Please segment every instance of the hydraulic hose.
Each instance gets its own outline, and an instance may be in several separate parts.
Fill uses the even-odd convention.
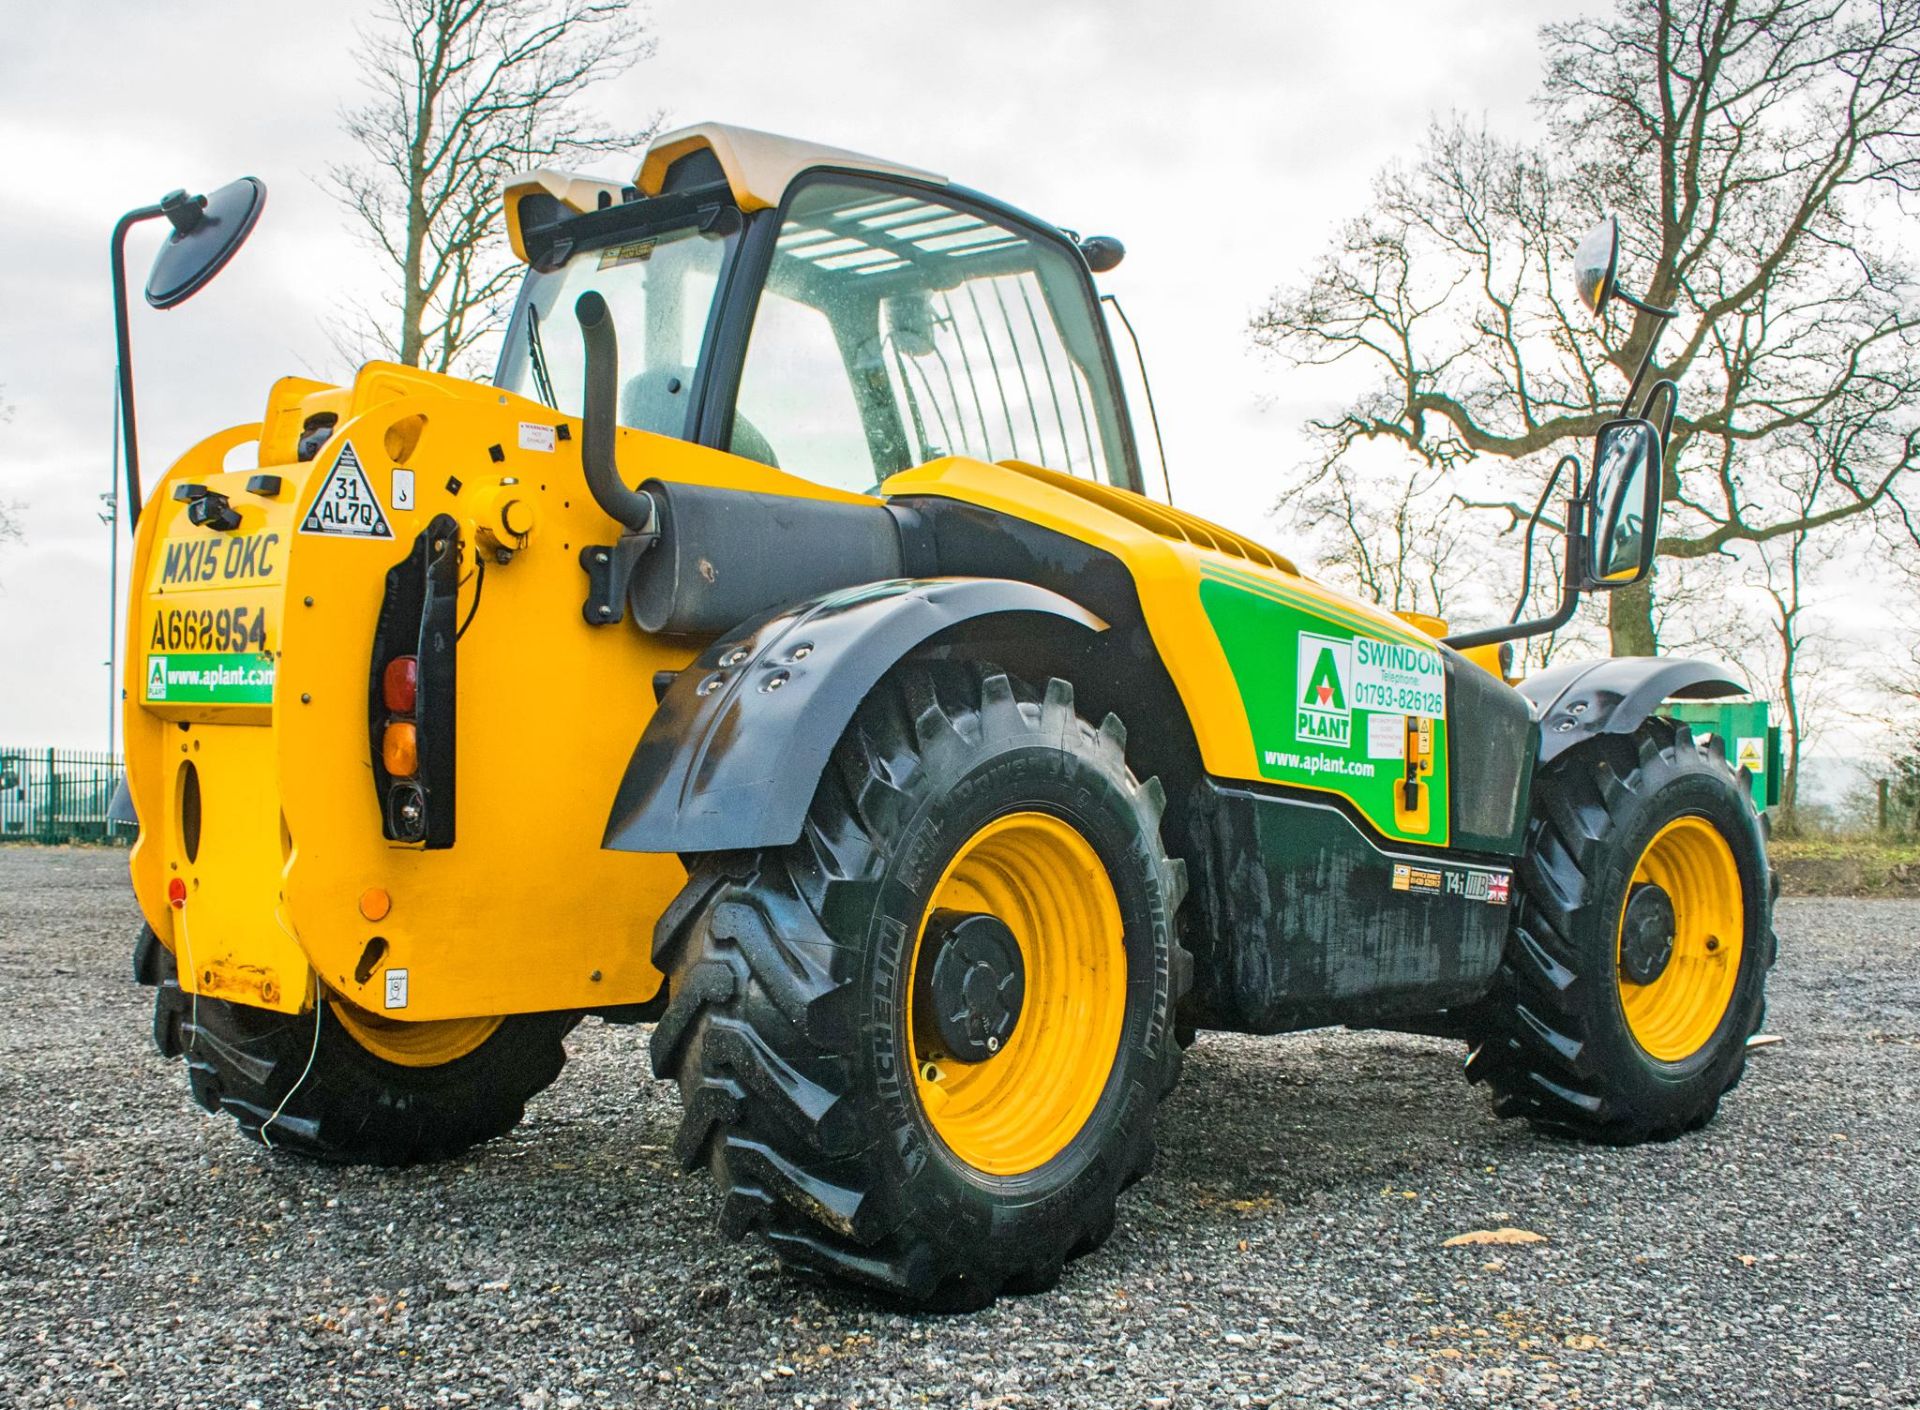
[[[617,391],[619,378],[617,337],[606,301],[599,292],[590,290],[580,296],[574,307],[584,343],[584,388],[582,457],[585,479],[595,500],[610,517],[636,531],[649,531],[653,525],[655,504],[650,494],[629,487],[621,478],[615,456]]]

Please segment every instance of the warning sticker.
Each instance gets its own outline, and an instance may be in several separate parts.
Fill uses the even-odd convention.
[[[549,452],[555,451],[556,435],[554,426],[539,423],[519,422],[517,440],[519,448],[530,451]]]
[[[1761,737],[1738,737],[1736,743],[1736,768],[1743,768],[1756,775],[1765,774],[1765,740]]]
[[[393,535],[351,442],[344,445],[299,528],[301,533],[382,539],[391,539]]]
[[[415,508],[414,492],[415,494],[414,473],[411,469],[395,468],[392,473],[392,490],[390,501],[392,508],[396,511],[409,511]]]
[[[598,259],[598,268],[602,270],[649,259],[659,242],[652,240],[645,240],[618,246],[608,247],[602,250]]]
[[[1416,867],[1406,864],[1394,864],[1391,884],[1394,890],[1434,894],[1440,894],[1443,884],[1443,875],[1439,870]]]
[[[1404,717],[1392,714],[1376,713],[1367,717],[1367,756],[1372,759],[1403,758],[1406,746]]]
[[[401,968],[384,970],[384,1006],[388,1009],[407,1008],[409,1001],[409,970]]]

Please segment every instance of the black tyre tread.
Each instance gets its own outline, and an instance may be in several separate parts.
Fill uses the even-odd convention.
[[[479,1049],[441,1067],[411,1068],[385,1062],[359,1047],[323,1004],[316,1047],[315,1014],[284,1014],[187,994],[180,988],[173,956],[163,948],[155,1001],[154,1040],[162,1056],[183,1058],[193,1098],[208,1112],[229,1115],[249,1139],[325,1163],[400,1166],[450,1159],[519,1125],[528,1100],[558,1077],[566,1058],[563,1040],[578,1019],[569,1013],[509,1016]]]
[[[1111,714],[1096,728],[1076,714],[1070,684],[1052,679],[1038,700],[1000,671],[969,663],[939,662],[895,672],[863,704],[823,778],[800,839],[787,849],[699,858],[684,894],[697,899],[669,910],[656,930],[654,961],[669,977],[674,997],[651,1042],[655,1074],[679,1082],[685,1108],[676,1150],[685,1168],[707,1165],[722,1191],[721,1227],[731,1238],[757,1231],[791,1270],[852,1282],[920,1306],[953,1311],[984,1306],[1000,1291],[1037,1291],[1054,1285],[1066,1260],[1096,1248],[1113,1228],[1112,1196],[1147,1172],[1154,1154],[1150,1133],[1110,1182],[1106,1199],[1089,1201],[1053,1248],[1035,1248],[1012,1270],[944,1261],[895,1204],[875,1174],[848,1096],[857,1020],[853,987],[877,881],[888,861],[886,846],[913,814],[925,756],[967,746],[969,731],[1023,730],[1043,737],[1076,730],[1124,771],[1125,729]],[[1171,915],[1185,892],[1184,864],[1167,856],[1157,833],[1165,796],[1157,780],[1140,783],[1125,774],[1153,821],[1150,840]],[[1191,984],[1191,958],[1174,941],[1172,991],[1176,1004]],[[1180,1046],[1163,1042],[1160,1090],[1171,1090],[1178,1078]]]
[[[1745,790],[1749,775],[1729,769],[1718,738],[1700,743],[1685,724],[1654,716],[1631,735],[1600,735],[1548,767],[1537,781],[1526,849],[1515,873],[1516,912],[1507,950],[1492,991],[1471,1013],[1476,1038],[1465,1068],[1468,1079],[1489,1084],[1498,1117],[1523,1117],[1548,1130],[1610,1145],[1667,1139],[1704,1127],[1716,1113],[1720,1099],[1741,1080],[1746,1062],[1745,1040],[1760,1029],[1765,1016],[1764,985],[1756,985],[1728,1058],[1715,1069],[1717,1078],[1689,1104],[1654,1118],[1612,1098],[1609,1078],[1583,1038],[1579,1003],[1588,965],[1571,939],[1589,902],[1590,879],[1610,841],[1617,817],[1634,801],[1705,758]],[[1778,951],[1770,916],[1778,878],[1769,874],[1763,906],[1763,971],[1771,968]],[[1597,981],[1613,984],[1611,970]]]

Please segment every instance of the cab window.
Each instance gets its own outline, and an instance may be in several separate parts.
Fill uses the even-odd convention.
[[[893,473],[948,455],[1027,462],[1120,485],[1132,484],[1117,409],[1085,280],[1070,250],[932,195],[837,178],[807,181],[790,196],[749,340],[736,403],[731,447],[736,453],[851,490],[870,490]]]
[[[658,231],[577,253],[560,269],[529,272],[517,317],[508,334],[496,380],[501,387],[569,412],[579,409],[584,393],[584,350],[574,315],[574,303],[586,290],[598,290],[609,304],[618,338],[621,378],[617,407],[619,424],[676,437],[687,435],[694,374],[729,240],[691,228]]]

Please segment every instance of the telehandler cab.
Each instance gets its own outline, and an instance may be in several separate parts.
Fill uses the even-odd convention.
[[[373,362],[346,387],[282,378],[259,423],[221,431],[177,460],[138,524],[125,684],[140,980],[157,987],[155,1036],[203,1104],[269,1145],[330,1161],[396,1164],[447,1157],[508,1130],[564,1064],[563,1040],[583,1016],[650,1024],[653,1070],[681,1087],[680,1159],[712,1171],[729,1235],[758,1231],[790,1267],[949,1307],[1046,1286],[1113,1229],[1116,1196],[1150,1167],[1155,1114],[1197,1029],[1267,1034],[1336,1023],[1457,1036],[1500,1113],[1608,1143],[1661,1139],[1702,1126],[1740,1076],[1775,951],[1761,819],[1720,747],[1655,713],[1662,700],[1741,692],[1718,668],[1679,659],[1602,659],[1506,680],[1500,643],[1566,621],[1580,594],[1638,583],[1651,568],[1675,388],[1642,366],[1621,418],[1599,426],[1591,477],[1573,460],[1563,603],[1553,618],[1468,633],[1343,596],[1253,540],[1150,498],[1092,278],[1120,256],[924,170],[712,124],[661,137],[627,186],[540,170],[504,193],[512,249],[528,268],[492,385]],[[1610,222],[1581,245],[1575,274],[1590,310],[1624,293]],[[196,286],[231,249],[234,223],[197,269],[190,229],[169,236],[169,287]]]

